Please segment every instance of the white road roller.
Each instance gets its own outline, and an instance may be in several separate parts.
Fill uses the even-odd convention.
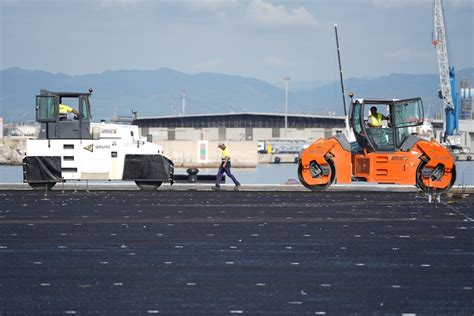
[[[90,88],[88,93],[54,92],[43,90],[36,97],[36,119],[42,126],[37,140],[27,140],[26,155],[23,161],[23,177],[25,182],[35,189],[41,189],[50,188],[59,182],[74,180],[121,180],[134,181],[142,189],[157,189],[164,181],[173,184],[174,165],[172,161],[162,154],[162,146],[148,142],[145,138],[140,136],[138,127],[133,125],[124,125],[105,123],[91,123],[91,108],[89,100],[92,92]]]

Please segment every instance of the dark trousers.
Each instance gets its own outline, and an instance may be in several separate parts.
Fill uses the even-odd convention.
[[[224,168],[222,162],[221,164],[218,171],[216,179],[216,187],[219,187],[224,173],[227,174],[228,177],[231,178],[235,185],[240,185],[240,184],[233,174],[231,172],[231,164],[229,160]]]

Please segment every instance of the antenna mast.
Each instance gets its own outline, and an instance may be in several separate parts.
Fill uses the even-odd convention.
[[[336,41],[338,60],[339,68],[340,80],[342,95],[343,104],[345,120],[345,124],[348,138],[350,134],[349,122],[348,118],[346,102],[345,95],[345,90],[343,76],[343,72],[341,60],[339,44],[338,35],[337,24],[334,25],[335,31]]]

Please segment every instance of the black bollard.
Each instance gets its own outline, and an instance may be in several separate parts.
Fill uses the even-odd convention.
[[[188,173],[188,183],[196,183],[198,182],[197,177],[198,172],[199,174],[199,169],[195,168],[190,168],[185,171]]]

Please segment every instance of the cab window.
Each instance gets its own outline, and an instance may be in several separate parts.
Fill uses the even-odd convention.
[[[390,128],[366,128],[368,138],[369,138],[370,142],[373,146],[375,151],[393,151],[394,147],[393,130]]]
[[[397,128],[416,126],[422,124],[423,120],[423,116],[421,99],[413,99],[411,100],[405,100],[399,101],[394,103],[393,111],[394,123],[394,127]]]
[[[40,121],[52,121],[56,119],[55,101],[55,97],[53,96],[37,96],[36,98],[37,120]]]
[[[375,151],[393,151],[394,147],[394,143],[393,130],[389,124],[390,115],[389,111],[389,107],[387,103],[382,103],[378,104],[369,103],[371,104],[365,104],[364,111],[365,116],[364,117],[364,124],[368,139],[370,143]],[[375,107],[378,115],[382,115],[383,119],[375,125],[371,118],[371,113],[370,109]]]
[[[352,125],[353,129],[356,134],[361,134],[362,130],[361,121],[360,119],[361,105],[360,103],[356,101],[357,102],[353,105],[352,118]]]
[[[87,120],[90,118],[88,104],[87,105],[87,100],[85,97],[81,97],[80,100],[80,111],[82,120]]]

